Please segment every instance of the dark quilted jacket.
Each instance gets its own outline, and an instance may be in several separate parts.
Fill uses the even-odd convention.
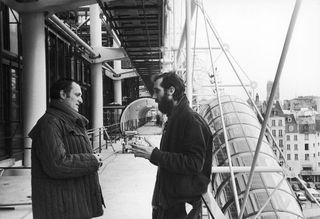
[[[29,135],[32,139],[32,198],[33,218],[38,219],[85,219],[102,215],[103,211],[102,207],[103,201],[97,172],[99,164],[92,153],[92,149],[85,128],[88,122],[88,120],[67,106],[57,101],[53,101],[45,113],[32,130]]]
[[[150,161],[158,167],[157,177],[152,202],[153,206],[160,206],[164,208],[169,208],[179,203],[192,202],[200,199],[202,193],[206,192],[210,178],[212,162],[212,134],[208,126],[201,116],[190,108],[186,96],[184,96],[177,106],[173,110],[171,116],[169,116],[165,132],[163,133],[160,145],[160,149],[154,149],[151,155]]]

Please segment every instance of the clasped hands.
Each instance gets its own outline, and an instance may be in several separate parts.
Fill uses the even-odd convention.
[[[102,153],[95,153],[93,154],[99,163],[99,168],[101,168],[103,164],[103,158],[102,160],[103,156],[100,154]]]
[[[130,144],[132,148],[133,149],[131,149],[134,154],[135,157],[139,157],[144,158],[150,160],[150,157],[155,147],[150,141],[149,139],[145,138],[143,138],[144,142],[148,143],[147,144],[147,145],[140,142],[135,142]]]

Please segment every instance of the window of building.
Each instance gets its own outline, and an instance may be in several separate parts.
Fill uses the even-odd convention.
[[[294,150],[298,150],[298,144],[294,144]]]
[[[272,130],[272,134],[275,138],[276,136],[276,130]]]
[[[311,160],[309,158],[309,154],[305,154],[305,160],[307,161]]]
[[[287,144],[287,150],[290,150],[290,144]]]
[[[278,125],[281,126],[282,126],[282,120],[278,120]]]
[[[298,154],[295,154],[294,158],[295,157],[294,159],[296,160],[300,160],[298,158]]]
[[[312,171],[312,167],[302,167],[302,170],[308,171]]]
[[[294,135],[294,141],[297,141],[297,135]]]
[[[291,154],[287,154],[287,160],[291,160]]]
[[[306,151],[309,150],[309,144],[307,142],[305,145],[305,149]]]
[[[309,134],[307,133],[305,133],[304,138],[304,140],[309,140]]]
[[[282,137],[283,135],[283,134],[282,130],[279,130],[279,137]]]
[[[287,120],[288,122],[292,122],[292,121],[291,117],[288,117]]]
[[[20,66],[15,57],[13,57],[9,54],[8,56],[2,59],[3,63],[0,63],[0,115],[0,160],[10,157],[14,158],[18,160],[22,159],[23,153],[21,146],[23,141],[22,136],[21,98],[21,69],[17,68]]]
[[[283,140],[281,138],[279,141],[279,147],[283,147]]]
[[[287,135],[286,138],[287,141],[290,141],[290,135]]]
[[[320,167],[320,162],[318,162],[318,167]]]
[[[275,126],[275,120],[272,120],[272,126]]]
[[[0,9],[2,13],[2,29],[3,35],[1,32],[3,39],[3,46],[2,48],[15,54],[18,54],[19,40],[19,35],[20,29],[19,31],[20,24],[20,20],[19,15],[16,11],[12,10],[5,6],[1,5],[0,4]]]
[[[293,125],[289,125],[289,131],[292,132],[294,131],[294,126]]]

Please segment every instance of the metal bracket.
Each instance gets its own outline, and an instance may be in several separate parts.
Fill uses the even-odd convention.
[[[126,55],[125,51],[123,48],[107,47],[93,47],[94,51],[98,53],[100,55],[96,57],[89,57],[91,58],[93,63],[100,63],[108,61],[119,60],[128,58]]]

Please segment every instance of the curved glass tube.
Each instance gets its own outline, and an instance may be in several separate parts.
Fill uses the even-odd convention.
[[[261,125],[256,115],[247,103],[240,99],[232,96],[222,96],[221,100],[230,150],[232,166],[251,166],[259,136]],[[291,219],[304,218],[294,193],[285,179],[273,195],[270,201],[259,216],[259,218],[266,219]],[[283,177],[283,173],[275,172],[255,172],[247,203],[245,207],[244,218],[254,218],[274,190],[281,181]],[[226,150],[219,107],[217,99],[214,99],[200,106],[200,113],[210,126],[213,136],[213,166],[228,166],[229,162]],[[212,178],[212,185],[215,199],[227,218],[237,218],[237,214],[231,182],[230,173],[213,173]],[[264,137],[256,166],[260,166],[279,167],[278,161],[273,152],[269,142]],[[249,172],[240,172],[235,174],[235,178],[240,205],[243,201],[243,197],[246,189],[249,176]]]

